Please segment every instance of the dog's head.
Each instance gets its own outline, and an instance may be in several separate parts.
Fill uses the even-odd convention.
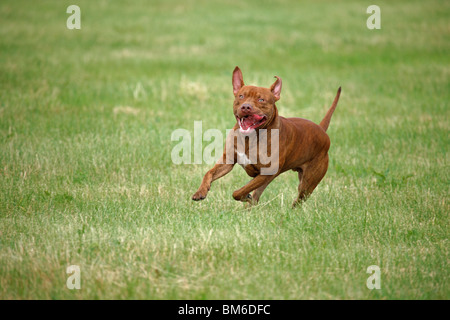
[[[233,85],[233,92],[235,96],[233,111],[241,132],[247,134],[256,129],[260,129],[267,128],[273,121],[278,114],[275,104],[280,98],[282,83],[281,77],[275,76],[277,79],[270,88],[266,88],[253,86],[248,86],[244,85],[242,73],[238,66],[233,71],[232,83]]]

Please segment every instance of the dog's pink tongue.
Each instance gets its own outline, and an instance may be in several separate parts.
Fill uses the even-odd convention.
[[[256,114],[249,116],[243,119],[242,118],[241,124],[241,128],[244,130],[246,130],[255,123],[262,119],[263,117]]]
[[[264,116],[260,116],[256,114],[253,115],[254,121],[258,121],[262,119],[263,117]]]
[[[244,118],[241,122],[241,127],[243,130],[247,130],[253,123],[254,122],[252,118],[253,117],[246,117],[248,118]]]

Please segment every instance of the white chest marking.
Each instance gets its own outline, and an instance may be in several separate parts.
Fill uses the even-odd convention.
[[[237,152],[237,163],[244,167],[251,163],[250,159],[247,157],[245,153]]]

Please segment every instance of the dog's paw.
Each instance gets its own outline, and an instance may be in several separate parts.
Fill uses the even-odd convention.
[[[234,192],[233,193],[233,197],[236,201],[247,202],[252,203],[253,202],[251,194],[248,194],[244,196],[240,196],[242,195],[237,191],[236,191]]]
[[[206,194],[202,193],[201,191],[197,191],[192,197],[192,200],[197,201],[198,201],[202,200],[206,198]]]

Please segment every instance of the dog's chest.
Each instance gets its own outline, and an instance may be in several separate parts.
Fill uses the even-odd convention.
[[[256,164],[251,161],[248,156],[244,153],[237,152],[237,163],[241,165],[249,176],[254,177],[260,174],[260,171]]]
[[[248,165],[252,163],[245,153],[237,152],[237,163],[241,165],[244,168]]]

